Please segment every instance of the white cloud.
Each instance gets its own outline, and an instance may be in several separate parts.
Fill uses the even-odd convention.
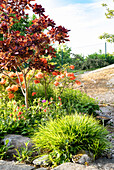
[[[98,52],[100,48],[104,53],[104,40],[99,40],[99,36],[105,32],[112,33],[113,33],[114,24],[113,19],[111,20],[106,19],[105,14],[106,10],[102,7],[101,3],[107,3],[107,0],[96,0],[92,3],[84,4],[70,4],[66,6],[60,6],[59,1],[55,0],[48,0],[48,2],[45,0],[38,0],[38,4],[42,3],[42,5],[46,10],[46,14],[49,14],[49,17],[55,21],[57,25],[62,25],[71,30],[69,34],[70,35],[69,40],[70,38],[70,42],[67,44],[73,49],[71,50],[75,53],[81,53],[85,55],[88,54],[95,52]],[[110,52],[114,51],[114,45],[108,43],[108,47],[107,51]],[[114,6],[114,2],[110,2],[112,1],[110,0],[109,6]]]

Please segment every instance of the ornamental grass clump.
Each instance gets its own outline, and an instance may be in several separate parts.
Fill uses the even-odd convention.
[[[76,153],[81,150],[86,150],[93,153],[94,154],[94,158],[98,157],[105,149],[109,147],[110,144],[107,139],[106,136],[109,132],[95,120],[92,116],[90,117],[86,115],[80,115],[76,114],[74,115],[66,116],[62,118],[54,120],[49,120],[51,121],[47,122],[46,126],[41,125],[37,132],[33,135],[32,139],[36,147],[37,148],[41,148],[41,155],[49,153],[49,157],[51,161],[54,165],[55,166],[64,162],[66,162],[71,161],[72,155],[78,154]]]

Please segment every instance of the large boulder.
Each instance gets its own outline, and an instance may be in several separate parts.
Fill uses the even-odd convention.
[[[22,135],[9,134],[5,136],[4,139],[1,140],[2,145],[3,144],[6,144],[6,140],[8,140],[8,142],[7,146],[11,146],[11,148],[9,149],[7,154],[10,155],[11,158],[14,156],[12,155],[17,153],[15,149],[18,149],[20,151],[23,146],[25,148],[26,147],[25,144],[26,143],[28,142],[28,147],[27,145],[28,149],[29,150],[33,148],[33,143],[32,143],[30,138],[22,136]]]

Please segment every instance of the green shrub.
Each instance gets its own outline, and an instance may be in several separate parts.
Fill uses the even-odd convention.
[[[31,106],[27,109],[24,105],[21,104],[21,102],[17,102],[13,100],[9,102],[5,103],[1,102],[3,101],[1,99],[0,106],[0,138],[1,138],[6,134],[12,134],[12,133],[25,135],[30,136],[33,132],[36,127],[39,127],[40,124],[45,124],[50,118],[54,119],[59,118],[63,115],[67,115],[65,114],[67,113],[65,109],[62,109],[62,105],[61,101],[57,100],[56,102],[52,100],[50,101],[38,98],[39,99],[35,98]]]
[[[79,90],[75,90],[67,88],[68,89],[65,89],[61,96],[62,101],[63,105],[63,108],[66,109],[67,112],[75,112],[75,109],[79,114],[79,112],[84,113],[86,113],[90,115],[93,114],[94,116],[98,115],[96,114],[96,110],[99,110],[99,107],[97,101],[94,101],[96,100],[90,97],[86,95],[88,94],[82,92]]]
[[[36,132],[32,138],[33,141],[36,147],[37,148],[41,148],[41,154],[45,154],[46,151],[48,153],[51,160],[54,164],[55,165],[60,164],[64,162],[70,161],[72,157],[72,155],[76,154],[79,150],[85,150],[89,151],[93,153],[95,157],[99,156],[102,152],[104,150],[109,147],[109,143],[106,137],[108,133],[108,131],[102,126],[91,116],[91,117],[84,115],[80,115],[77,114],[69,116],[62,117],[64,118],[53,120],[49,120],[51,121],[47,122],[46,126],[41,125],[37,132]]]

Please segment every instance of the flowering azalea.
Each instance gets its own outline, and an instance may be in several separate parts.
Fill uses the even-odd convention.
[[[36,92],[34,92],[33,91],[32,96],[36,95]]]
[[[75,68],[73,64],[72,66],[71,64],[70,69],[74,69]]]

